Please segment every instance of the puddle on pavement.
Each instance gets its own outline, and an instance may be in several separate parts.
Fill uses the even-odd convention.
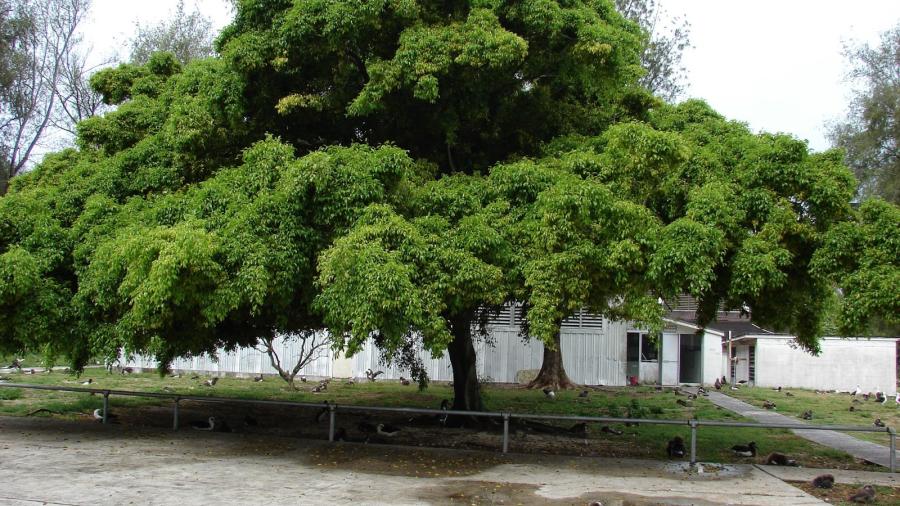
[[[476,506],[505,504],[514,505],[583,506],[596,503],[606,506],[722,506],[716,503],[694,499],[657,499],[622,493],[590,493],[577,497],[561,499],[550,499],[537,494],[539,487],[535,485],[469,480],[454,480],[443,484],[420,489],[417,498],[429,504],[439,505],[448,504],[463,504]]]

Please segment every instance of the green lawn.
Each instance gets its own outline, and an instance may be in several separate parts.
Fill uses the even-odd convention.
[[[87,378],[93,378],[93,388],[100,388],[241,398],[290,400],[319,403],[326,400],[340,404],[438,408],[442,399],[452,398],[452,388],[445,384],[433,384],[423,391],[391,381],[363,382],[350,385],[341,380],[334,380],[324,395],[310,392],[315,383],[298,383],[300,391],[291,391],[278,378],[268,377],[258,384],[250,379],[223,377],[213,388],[202,386],[203,377],[193,381],[188,374],[180,378],[161,377],[152,373],[130,375],[110,374],[103,369],[89,369],[79,378],[59,372],[31,375],[14,373],[6,375],[14,382],[78,386]],[[546,399],[542,392],[507,386],[487,385],[483,390],[487,410],[522,413],[651,418],[685,420],[692,419],[748,421],[741,417],[717,407],[701,396],[691,408],[677,405],[678,397],[668,390],[659,392],[650,387],[627,387],[592,390],[587,399],[578,398],[578,391],[560,392],[555,400]],[[698,457],[703,461],[726,462],[762,462],[768,452],[777,451],[788,454],[808,467],[861,468],[850,456],[814,444],[783,430],[769,430],[701,427],[698,438]],[[65,417],[88,419],[92,410],[102,405],[102,397],[85,394],[0,388],[0,415],[22,416],[42,407],[60,413]],[[642,424],[638,427],[612,426],[626,433],[621,437],[602,433],[600,424],[590,426],[588,435],[591,441],[606,441],[609,455],[665,459],[665,443],[676,434],[689,441],[689,428]],[[145,409],[158,406],[168,409],[172,401],[153,399],[113,397],[111,401],[116,411],[126,407]],[[761,453],[755,460],[733,457],[730,446],[756,440]],[[515,442],[512,447],[515,451],[530,451],[529,443]],[[583,439],[564,438],[573,449]]]
[[[762,407],[764,401],[768,400],[776,404],[776,412],[799,419],[804,411],[810,410],[814,413],[810,423],[829,425],[844,425],[873,426],[874,419],[879,418],[888,426],[900,429],[900,408],[891,397],[883,405],[872,400],[866,401],[860,396],[855,398],[859,402],[854,402],[854,398],[848,394],[828,393],[818,393],[809,390],[785,389],[779,392],[769,388],[745,387],[735,391],[728,390],[727,394],[756,406]],[[884,434],[860,432],[851,432],[852,436],[884,445],[889,445],[888,436]],[[851,405],[855,410],[850,411]]]

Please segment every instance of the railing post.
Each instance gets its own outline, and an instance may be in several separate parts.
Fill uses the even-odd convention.
[[[887,429],[890,436],[890,455],[889,459],[890,465],[890,472],[896,472],[896,434],[895,430],[891,426]]]
[[[509,438],[509,421],[510,417],[509,413],[503,413],[503,432],[502,449],[502,453],[506,454],[508,452]]]
[[[691,431],[690,459],[690,465],[693,466],[697,464],[696,451],[697,434],[698,422],[696,419],[691,419],[689,423]]]
[[[104,391],[103,396],[103,413],[102,424],[108,424],[109,399],[110,391]]]
[[[336,404],[329,404],[329,442],[334,442],[335,433],[336,413]]]
[[[176,396],[174,399],[173,422],[173,430],[177,431],[179,428],[179,409],[180,397]]]

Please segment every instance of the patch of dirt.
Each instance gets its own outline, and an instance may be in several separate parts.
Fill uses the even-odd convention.
[[[427,478],[457,477],[475,475],[507,461],[500,455],[486,457],[482,454],[454,453],[445,453],[436,455],[432,452],[420,452],[410,448],[383,446],[346,445],[339,444],[320,447],[311,451],[307,464],[325,468],[348,470],[362,473]]]
[[[831,504],[840,505],[852,505],[856,504],[848,500],[862,485],[835,484],[832,489],[824,489],[813,487],[811,483],[807,482],[790,482],[790,484],[799,488],[805,492]],[[883,505],[900,505],[900,488],[879,486],[876,486],[876,497],[874,502],[868,504]]]

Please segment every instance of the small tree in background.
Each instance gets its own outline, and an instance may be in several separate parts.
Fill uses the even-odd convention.
[[[257,350],[266,353],[273,368],[277,371],[279,375],[291,388],[296,390],[295,378],[303,368],[320,358],[326,353],[330,344],[330,340],[324,332],[318,331],[305,331],[283,335],[266,337],[261,338]],[[290,341],[297,343],[299,348],[292,357],[280,356],[275,344],[279,339],[285,344]]]
[[[212,21],[198,10],[186,12],[183,0],[179,0],[174,12],[166,19],[154,25],[148,25],[136,24],[136,34],[131,41],[131,52],[130,59],[132,63],[141,64],[147,63],[154,52],[171,52],[182,65],[194,60],[211,56],[215,53],[213,45],[214,35],[212,27]]]

